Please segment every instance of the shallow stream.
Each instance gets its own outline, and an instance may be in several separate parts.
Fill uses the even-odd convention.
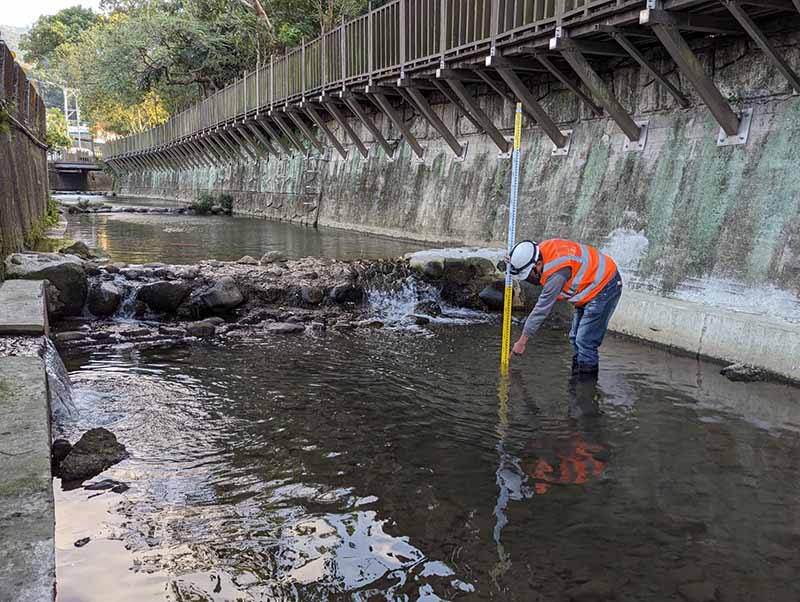
[[[466,316],[422,329],[392,329],[277,337],[158,351],[108,351],[65,357],[79,417],[66,428],[74,435],[100,424],[114,431],[133,456],[102,475],[131,485],[123,494],[56,487],[58,602],[251,601],[421,601],[452,600],[550,601],[617,599],[631,602],[700,599],[709,591],[720,600],[797,601],[800,589],[800,390],[770,383],[735,384],[718,375],[718,367],[611,337],[604,345],[598,385],[570,380],[568,344],[562,332],[546,331],[513,366],[508,380],[498,378],[499,323]],[[107,248],[114,256],[125,230],[105,229]],[[73,543],[91,537],[82,548]]]

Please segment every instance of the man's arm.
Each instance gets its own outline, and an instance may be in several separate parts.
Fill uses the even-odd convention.
[[[570,268],[563,268],[552,275],[547,281],[543,288],[534,308],[526,320],[523,328],[523,332],[519,339],[513,348],[514,353],[519,354],[523,354],[529,338],[534,336],[545,319],[551,311],[571,273]]]

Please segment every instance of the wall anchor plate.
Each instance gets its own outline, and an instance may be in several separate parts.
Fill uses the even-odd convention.
[[[414,163],[420,163],[424,164],[428,156],[428,145],[420,145],[423,151],[423,155],[420,157],[412,151],[412,155]]]
[[[457,155],[454,157],[454,161],[461,162],[465,161],[467,154],[469,146],[469,142],[465,142],[460,146],[462,146],[462,150],[461,154]]]
[[[505,152],[498,152],[497,159],[510,159],[512,155],[514,139],[513,136],[506,136],[505,138],[508,142],[508,150]]]
[[[566,137],[566,141],[563,147],[557,147],[554,143],[553,148],[551,154],[553,156],[567,156],[570,150],[573,130],[561,130],[561,133]]]
[[[717,140],[717,146],[729,146],[746,144],[749,137],[749,133],[753,114],[753,108],[744,108],[740,114],[740,119],[739,130],[734,136],[728,136],[722,128],[719,129]]]
[[[640,152],[644,150],[646,145],[649,128],[649,120],[634,120],[634,123],[641,128],[640,139],[632,141],[626,137],[623,146],[623,152]]]

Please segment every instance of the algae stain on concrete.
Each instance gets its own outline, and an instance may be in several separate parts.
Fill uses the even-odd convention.
[[[782,122],[773,126],[763,144],[772,150],[768,153],[764,153],[756,167],[753,181],[760,184],[753,189],[751,218],[756,221],[754,238],[746,263],[745,280],[752,284],[758,284],[779,275],[775,274],[791,225],[797,221],[800,208],[800,102],[793,102],[791,108],[784,113]]]
[[[681,194],[687,162],[688,152],[684,145],[680,143],[685,127],[685,121],[681,120],[672,131],[668,141],[664,146],[656,162],[657,166],[645,195],[646,224],[645,235],[648,240],[647,254],[638,265],[642,276],[648,278],[658,271],[665,255],[674,211]]]
[[[610,143],[604,140],[594,140],[583,168],[577,190],[577,200],[572,219],[571,232],[573,237],[577,239],[582,238],[581,234],[588,222],[587,218],[598,195],[609,169],[610,149]]]

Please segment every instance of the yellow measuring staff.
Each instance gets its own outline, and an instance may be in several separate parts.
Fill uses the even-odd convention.
[[[517,205],[519,184],[520,156],[522,117],[522,104],[518,102],[516,106],[514,128],[514,137],[512,153],[512,167],[509,203],[509,217],[507,247],[507,255],[510,256],[515,242],[515,236]],[[510,266],[506,265],[504,303],[502,330],[501,374],[506,375],[509,367],[511,340],[511,319],[513,296],[513,284],[510,271]]]

